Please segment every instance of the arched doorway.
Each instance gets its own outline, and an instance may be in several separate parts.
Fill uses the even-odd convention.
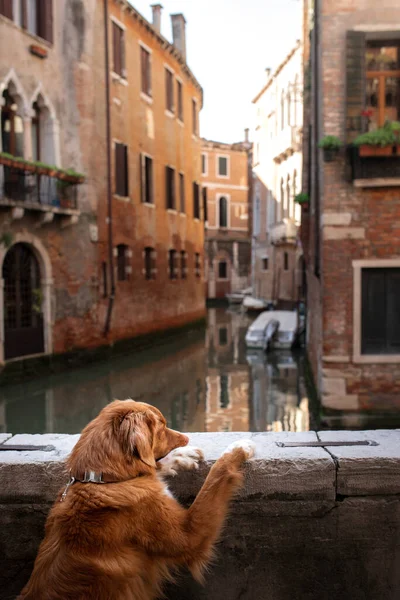
[[[4,359],[8,359],[35,354],[43,353],[45,349],[44,338],[43,313],[43,296],[39,263],[34,253],[29,245],[24,243],[18,243],[10,248],[4,259],[2,273],[4,284]]]

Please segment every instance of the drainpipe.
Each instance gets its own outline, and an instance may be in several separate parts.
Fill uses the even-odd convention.
[[[108,299],[108,306],[104,331],[104,336],[107,336],[110,330],[111,320],[115,296],[115,281],[114,268],[112,218],[112,192],[111,169],[111,123],[110,100],[110,91],[109,72],[110,68],[109,59],[109,29],[108,0],[104,0],[104,28],[105,50],[105,81],[106,103],[106,132],[107,154],[107,193],[108,215],[108,246],[110,277],[110,293]]]

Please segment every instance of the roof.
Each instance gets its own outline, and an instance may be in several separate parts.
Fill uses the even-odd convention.
[[[186,75],[189,78],[200,93],[201,97],[201,106],[203,106],[203,90],[200,84],[188,66],[185,59],[179,50],[159,32],[154,27],[154,26],[137,11],[128,0],[114,0],[115,2],[124,6],[127,12],[131,14],[133,18],[137,20],[139,24],[143,27],[157,40],[161,47],[169,52],[177,61],[181,66],[183,71]]]
[[[202,137],[201,142],[202,147],[218,149],[224,150],[228,150],[242,152],[248,152],[252,147],[252,143],[244,141],[243,142],[229,143],[220,142],[211,140],[206,140],[208,139]]]
[[[261,90],[252,101],[252,103],[256,103],[259,99],[270,86],[274,80],[283,69],[296,52],[302,45],[300,40],[297,40],[295,47],[294,47],[280,64],[274,72],[269,78],[267,82]]]

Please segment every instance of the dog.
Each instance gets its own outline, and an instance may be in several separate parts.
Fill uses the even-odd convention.
[[[157,408],[141,402],[116,400],[105,407],[96,418],[87,425],[67,460],[67,466],[71,476],[67,487],[60,491],[47,520],[44,539],[41,544],[30,579],[19,596],[20,600],[154,600],[162,595],[162,583],[173,577],[174,570],[186,566],[197,581],[203,582],[203,571],[210,561],[214,545],[218,539],[227,513],[229,502],[242,483],[241,466],[254,455],[254,443],[247,439],[231,445],[212,467],[201,489],[190,508],[186,509],[173,497],[162,477],[175,474],[180,469],[197,469],[203,457],[202,451],[188,446],[188,437],[167,427],[166,419]]]

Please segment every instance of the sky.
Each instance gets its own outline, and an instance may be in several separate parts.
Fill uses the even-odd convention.
[[[213,140],[230,143],[243,140],[245,127],[252,129],[254,111],[252,100],[266,81],[265,69],[277,67],[301,36],[301,0],[160,0],[163,6],[161,26],[161,33],[172,42],[170,14],[182,12],[186,19],[186,40],[188,65],[203,88],[204,96],[204,106],[200,116],[200,136]],[[152,22],[152,11],[150,5],[157,0],[132,0],[131,4],[148,20]]]

